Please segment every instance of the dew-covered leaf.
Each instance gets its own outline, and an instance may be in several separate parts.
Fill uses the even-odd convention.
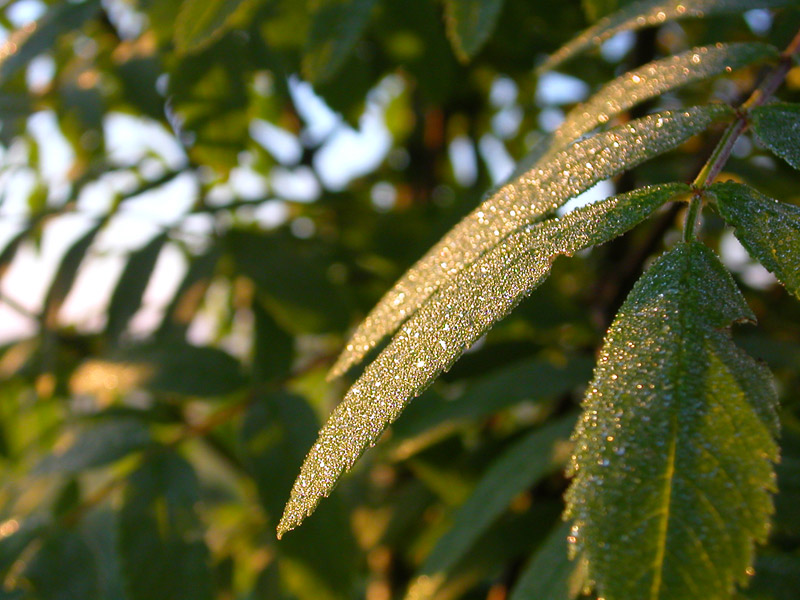
[[[174,25],[174,39],[176,51],[181,54],[198,50],[220,37],[225,31],[231,27],[239,11],[244,10],[258,0],[183,0]]]
[[[580,52],[597,45],[623,31],[632,31],[648,27],[657,26],[671,20],[686,18],[702,18],[718,14],[737,13],[756,8],[775,8],[794,5],[797,0],[643,0],[624,7],[620,10],[601,19],[550,56],[538,69],[539,73],[553,69]]]
[[[755,319],[732,279],[713,252],[698,242],[682,243],[658,260],[634,287],[609,330],[584,405],[584,414],[575,431],[574,481],[567,494],[567,516],[575,521],[571,533],[576,552],[588,562],[589,574],[600,596],[610,599],[728,600],[735,584],[745,582],[752,561],[754,541],[765,541],[772,509],[773,467],[778,451],[774,438],[777,432],[776,397],[770,373],[732,342],[728,328],[733,323]]]
[[[73,443],[45,458],[35,469],[35,473],[42,474],[52,473],[77,474],[85,470],[107,465],[143,448],[152,442],[147,427],[139,421],[127,419],[125,420],[111,420],[97,423],[92,426],[80,428],[71,433]]]
[[[352,335],[346,347],[331,370],[331,378],[340,375],[357,362],[386,335],[393,332],[422,306],[440,287],[454,278],[460,271],[503,241],[510,232],[537,221],[592,185],[671,149],[703,130],[713,121],[729,115],[732,109],[721,105],[710,105],[679,111],[666,111],[647,116],[613,128],[569,147],[500,188],[451,230],[434,246],[389,290]]]
[[[35,598],[43,600],[75,600],[85,598],[97,598],[99,594],[99,583],[95,558],[86,540],[76,530],[62,529],[47,537],[30,562],[26,565],[23,575],[35,592]]]
[[[290,530],[300,523],[332,489],[342,472],[350,468],[365,449],[376,442],[383,430],[398,417],[409,401],[421,393],[441,371],[447,368],[496,322],[504,317],[529,293],[547,277],[552,263],[560,254],[570,256],[581,249],[613,239],[634,226],[671,198],[688,190],[687,186],[675,183],[649,187],[580,208],[561,217],[520,228],[497,244],[430,297],[429,301],[406,322],[388,345],[356,381],[320,432],[319,437],[306,458],[279,526],[280,533]]]
[[[11,34],[9,41],[13,43],[16,48],[15,52],[4,52],[0,61],[0,85],[4,84],[16,73],[23,68],[36,56],[53,48],[57,39],[65,33],[79,28],[97,13],[101,4],[100,0],[86,0],[82,2],[63,2],[54,4],[41,19],[25,26]]]
[[[580,596],[584,583],[585,573],[580,562],[571,561],[568,556],[567,540],[570,530],[568,522],[558,525],[536,551],[529,562],[524,568],[510,595],[509,600],[571,600]]]
[[[734,233],[749,253],[777,277],[791,293],[800,299],[800,207],[781,202],[763,195],[749,186],[732,182],[713,184],[708,190],[716,197],[719,212],[728,223],[735,228]]]
[[[505,0],[445,0],[444,4],[446,32],[456,55],[464,62],[468,62],[483,46],[491,36]]]
[[[416,580],[412,584],[407,597],[417,600],[433,597],[436,591],[436,582],[443,581],[445,577],[494,521],[505,511],[516,496],[532,486],[542,478],[562,468],[571,453],[571,446],[568,440],[575,423],[575,415],[570,415],[547,424],[524,436],[513,444],[491,464],[469,497],[455,515],[453,525],[438,541],[427,557]]]
[[[119,531],[118,546],[126,588],[130,600],[210,600],[213,596],[208,550],[203,540],[203,530],[195,511],[199,496],[198,481],[192,467],[177,454],[165,450],[151,457],[130,476],[119,515]]]
[[[754,108],[749,114],[750,127],[764,145],[796,169],[800,169],[800,108],[800,104],[778,103]]]
[[[142,298],[159,255],[167,239],[166,234],[161,234],[156,236],[148,243],[141,248],[131,253],[112,294],[107,312],[108,318],[106,329],[106,335],[111,341],[116,341],[124,331],[132,317],[141,306]]]
[[[376,0],[318,0],[313,14],[310,31],[302,63],[303,75],[313,83],[322,83],[331,80],[340,70],[361,36],[367,24]]]

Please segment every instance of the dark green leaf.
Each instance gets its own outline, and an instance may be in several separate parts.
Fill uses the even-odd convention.
[[[320,83],[331,80],[339,71],[361,36],[368,22],[375,0],[320,0],[316,5],[312,18],[311,29],[308,39],[303,60],[303,74],[313,83]]]
[[[183,0],[180,11],[175,22],[174,37],[175,46],[178,53],[186,53],[199,50],[218,38],[235,23],[236,18],[258,0]]]
[[[711,185],[709,191],[717,198],[717,205],[721,215],[735,229],[734,233],[751,255],[759,261],[781,281],[791,293],[800,298],[800,211],[799,207],[774,200],[745,185],[730,182]]]
[[[800,169],[800,144],[798,140],[800,136],[800,104],[779,103],[754,108],[749,114],[749,118],[752,129],[762,143],[796,169]]]
[[[508,600],[571,600],[580,596],[584,583],[585,573],[580,563],[572,561],[568,558],[567,538],[570,531],[570,525],[566,523],[559,524],[536,551],[529,562],[524,568]]]
[[[480,480],[472,493],[455,515],[453,525],[438,541],[420,569],[421,575],[414,585],[419,590],[410,592],[414,598],[433,597],[435,584],[441,581],[475,543],[484,531],[507,509],[513,498],[535,484],[538,480],[562,468],[572,451],[568,439],[575,422],[575,416],[571,415],[539,428],[517,441],[494,461]]]
[[[481,49],[491,36],[505,0],[445,0],[445,19],[447,34],[456,54],[462,61],[467,62]]]
[[[42,545],[23,572],[35,592],[36,600],[85,600],[89,598],[97,598],[99,594],[98,578],[95,561],[90,548],[85,540],[75,531],[65,529],[56,532],[45,539]]]
[[[553,260],[562,255],[569,256],[582,249],[617,237],[640,222],[665,202],[688,189],[684,184],[664,184],[607,199],[571,212],[562,217],[520,228],[463,270],[425,303],[402,327],[400,331],[353,385],[321,431],[306,459],[296,482],[279,528],[281,533],[298,525],[330,490],[343,472],[351,467],[365,449],[376,442],[383,430],[397,418],[409,401],[423,391],[441,371],[447,368],[487,330],[506,315],[548,276]]]
[[[213,596],[208,551],[203,540],[203,530],[195,511],[199,496],[198,482],[191,465],[174,453],[166,450],[151,457],[130,477],[119,516],[119,553],[121,558],[124,578],[130,600],[210,600]]]
[[[16,524],[17,530],[13,533],[8,534],[0,539],[0,579],[5,579],[13,565],[17,561],[28,546],[45,532],[50,523],[41,516],[32,516]],[[11,524],[7,522],[5,527],[9,527]]]
[[[107,312],[108,318],[106,329],[106,335],[112,342],[116,342],[124,331],[132,317],[141,306],[142,298],[149,281],[159,255],[167,239],[166,234],[161,234],[156,236],[139,250],[132,252],[112,294]]]
[[[800,556],[786,553],[760,556],[756,559],[755,574],[744,595],[755,600],[796,600],[798,591],[800,587]]]
[[[773,508],[769,492],[775,488],[772,461],[777,460],[775,393],[769,372],[732,343],[727,329],[732,323],[754,319],[732,279],[712,251],[697,242],[682,243],[658,260],[635,286],[609,330],[575,435],[574,481],[567,495],[567,515],[575,521],[571,534],[578,553],[588,561],[590,579],[596,583],[598,594],[608,599],[728,600],[735,583],[744,583],[753,557],[753,541],[765,541]]]
[[[113,420],[97,423],[90,427],[80,428],[72,433],[74,439],[71,445],[47,457],[38,466],[34,472],[42,474],[58,472],[64,474],[78,474],[85,470],[107,465],[143,448],[152,442],[147,427],[137,420]]]
[[[82,2],[62,2],[54,4],[40,20],[24,27],[12,34],[11,40],[16,46],[16,52],[4,54],[4,58],[0,59],[0,86],[37,56],[42,53],[51,50],[57,41],[63,34],[79,28],[96,14],[100,6],[100,0],[86,0]]]
[[[593,22],[617,9],[619,4],[618,0],[582,0],[581,4],[588,20]]]
[[[623,31],[633,31],[647,27],[657,26],[671,20],[686,18],[703,18],[717,14],[736,13],[758,8],[774,8],[793,5],[797,0],[641,0],[601,19],[591,27],[569,42],[548,58],[538,69],[539,73],[553,69],[582,51],[597,45]]]
[[[253,375],[255,380],[261,383],[268,382],[288,375],[292,365],[294,350],[293,346],[294,342],[292,337],[276,323],[274,319],[264,308],[259,300],[255,298],[252,307],[254,315],[254,332]]]

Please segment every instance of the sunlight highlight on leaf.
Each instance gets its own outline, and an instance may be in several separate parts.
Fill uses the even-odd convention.
[[[331,370],[330,377],[339,376],[356,363],[385,336],[396,330],[400,324],[416,312],[439,287],[451,280],[466,266],[494,247],[512,231],[538,220],[596,183],[669,150],[705,129],[714,121],[729,116],[732,110],[724,105],[709,105],[678,111],[666,111],[647,116],[616,127],[575,144],[502,187],[459,223],[434,246],[389,290],[352,335],[345,349]]]
[[[385,428],[397,418],[409,401],[427,387],[437,375],[446,369],[490,327],[505,316],[529,293],[547,277],[552,263],[559,255],[570,256],[582,249],[611,240],[633,227],[670,199],[689,190],[688,186],[676,183],[649,187],[580,208],[562,217],[518,228],[461,271],[446,285],[433,294],[420,310],[404,324],[388,345],[349,390],[324,427],[305,460],[278,528],[279,536],[297,526],[333,488],[343,471],[350,469],[364,450],[375,443]]]
[[[711,250],[696,242],[681,243],[655,263],[634,288],[610,328],[584,404],[584,414],[574,434],[576,453],[572,460],[575,479],[567,495],[567,516],[575,520],[570,536],[574,552],[588,560],[590,578],[606,600],[729,599],[735,583],[744,583],[753,556],[753,541],[765,541],[773,505],[768,491],[775,489],[773,465],[779,454],[774,438],[777,432],[776,397],[769,371],[732,343],[728,329],[732,323],[755,320],[731,277]]]
[[[644,0],[625,7],[617,12],[603,18],[594,25],[575,38],[549,57],[537,70],[539,74],[555,68],[578,53],[592,46],[598,45],[620,32],[640,29],[660,25],[671,20],[693,17],[700,18],[716,14],[733,13],[759,8],[773,8],[796,5],[796,0]]]

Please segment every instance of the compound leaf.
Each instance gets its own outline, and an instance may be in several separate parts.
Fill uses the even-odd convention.
[[[598,45],[620,32],[637,30],[647,27],[657,26],[671,20],[693,17],[702,18],[718,14],[735,13],[758,8],[776,8],[795,4],[797,0],[643,0],[627,6],[616,12],[601,19],[550,56],[538,69],[539,74],[554,69],[575,55],[593,46]]]
[[[510,233],[540,219],[570,199],[603,180],[671,149],[703,130],[713,121],[730,114],[730,108],[719,105],[709,105],[680,111],[663,111],[613,128],[569,147],[500,188],[458,224],[435,245],[389,290],[352,335],[346,347],[331,370],[331,378],[340,375],[357,362],[386,335],[393,332],[422,306],[443,285],[453,280],[461,270],[472,264],[485,253],[502,244]]]
[[[468,62],[483,46],[487,42],[493,31],[503,6],[504,0],[445,0],[445,21],[447,35],[456,54],[462,62]]]
[[[305,460],[278,528],[280,534],[297,526],[333,488],[341,473],[351,467],[365,448],[375,443],[382,431],[397,418],[411,398],[417,396],[443,370],[447,368],[489,328],[505,316],[533,289],[547,277],[552,263],[559,255],[572,255],[581,249],[613,239],[634,226],[671,198],[688,190],[684,184],[664,184],[635,191],[578,209],[562,217],[520,228],[497,244],[430,297],[429,301],[406,322],[389,344],[348,391],[343,402],[336,408]]]
[[[732,279],[713,252],[698,242],[682,243],[658,260],[634,287],[609,330],[584,405],[584,414],[574,434],[576,449],[572,469],[576,476],[567,494],[567,516],[575,520],[570,537],[575,551],[588,561],[589,578],[595,582],[599,595],[611,600],[634,598],[649,600],[729,599],[735,583],[743,583],[752,561],[754,541],[765,541],[773,508],[769,490],[775,489],[772,463],[779,454],[774,438],[777,432],[776,397],[769,371],[733,344],[727,328],[733,323],[755,319]]]
[[[781,281],[791,293],[800,299],[800,262],[797,258],[800,253],[800,207],[781,202],[763,195],[746,185],[730,182],[712,185],[708,190],[716,197],[718,210],[725,220],[735,228],[734,232],[736,236],[753,257],[759,261]]]
[[[769,149],[796,169],[800,169],[800,146],[797,141],[800,134],[800,104],[779,103],[758,107],[752,110],[748,116],[753,130],[761,142]]]

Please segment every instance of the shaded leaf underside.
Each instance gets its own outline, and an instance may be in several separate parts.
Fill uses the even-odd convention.
[[[728,599],[735,583],[744,581],[752,560],[753,540],[765,541],[772,504],[768,491],[774,488],[772,461],[777,460],[775,396],[769,372],[732,343],[727,328],[733,323],[754,318],[725,268],[708,248],[698,243],[682,243],[655,263],[634,288],[608,332],[574,438],[577,447],[572,466],[576,477],[567,495],[567,516],[576,520],[571,533],[577,550],[587,561],[599,594],[608,599]]]

